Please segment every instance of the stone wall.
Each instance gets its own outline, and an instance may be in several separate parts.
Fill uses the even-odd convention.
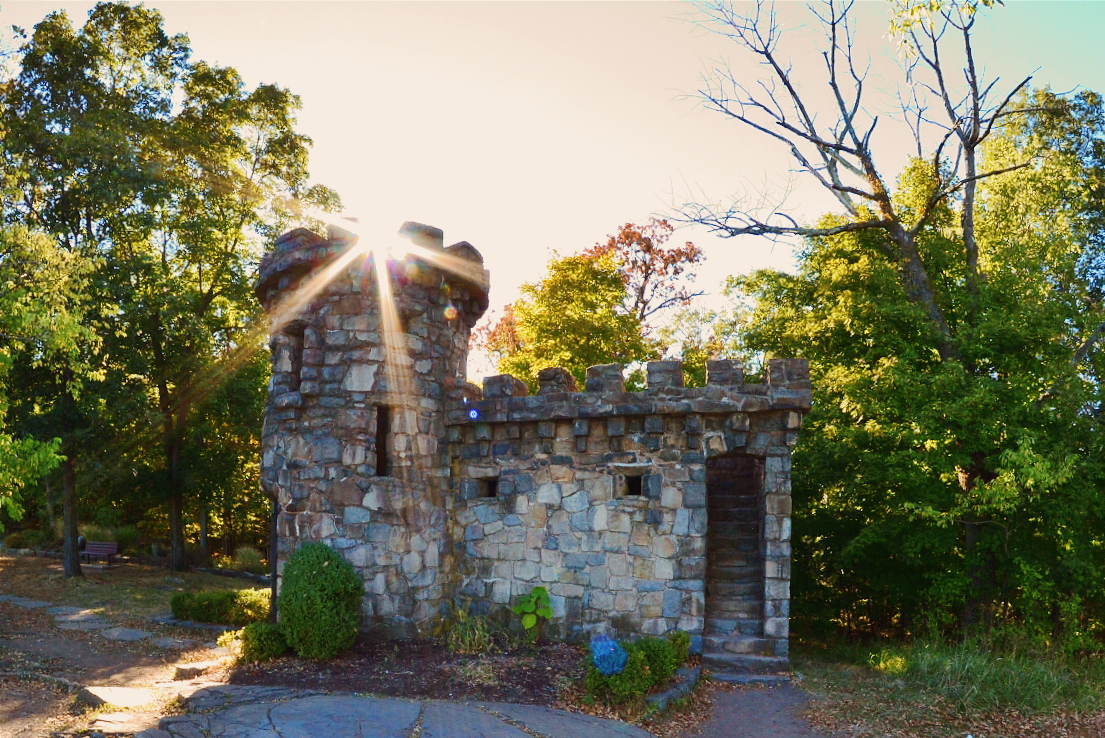
[[[570,377],[546,372],[539,395],[530,397],[525,384],[507,375],[486,379],[482,398],[470,387],[448,405],[447,426],[455,495],[449,514],[452,538],[462,544],[460,593],[491,609],[541,585],[550,589],[559,635],[576,638],[612,629],[620,635],[662,634],[677,628],[701,637],[704,633],[707,541],[706,459],[733,453],[764,457],[762,546],[765,561],[763,638],[772,655],[785,656],[790,546],[789,455],[811,397],[805,360],[771,360],[765,384],[744,384],[739,362],[710,361],[708,387],[684,388],[680,362],[653,362],[648,365],[649,389],[638,393],[625,393],[619,365],[591,367],[585,392],[573,392]]]

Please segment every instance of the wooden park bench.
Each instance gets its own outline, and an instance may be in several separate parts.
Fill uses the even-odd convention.
[[[80,552],[80,556],[87,561],[91,562],[92,557],[100,557],[105,559],[108,566],[113,565],[113,558],[118,552],[118,542],[102,542],[88,541],[85,546],[84,550]]]

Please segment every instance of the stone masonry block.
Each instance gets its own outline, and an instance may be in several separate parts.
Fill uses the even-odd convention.
[[[579,391],[574,377],[567,370],[560,367],[549,367],[540,370],[537,375],[539,386],[538,395],[544,395]]]
[[[770,515],[789,516],[792,511],[792,500],[790,495],[777,493],[772,493],[765,496],[765,512]]]
[[[529,395],[529,387],[523,382],[508,373],[484,378],[484,384],[483,395],[485,399],[509,398],[514,397],[524,397]]]
[[[606,364],[594,366],[587,368],[585,388],[587,392],[624,392],[624,381],[621,364]]]
[[[682,361],[673,360],[657,361],[648,362],[646,367],[648,388],[651,390],[666,387],[684,387],[684,381],[682,366]]]
[[[781,638],[785,638],[789,636],[788,618],[774,617],[772,618],[766,618],[764,622],[764,633],[766,637]]]
[[[707,385],[714,385],[738,387],[743,384],[743,367],[741,362],[733,360],[707,360]]]
[[[765,600],[789,600],[790,584],[789,580],[775,579],[766,579],[764,591]]]
[[[707,499],[706,486],[705,482],[688,482],[683,485],[683,505],[687,508],[705,508]]]
[[[768,578],[785,579],[789,580],[791,577],[791,563],[789,559],[783,559],[779,560],[773,559],[769,559],[764,562],[764,576]]]

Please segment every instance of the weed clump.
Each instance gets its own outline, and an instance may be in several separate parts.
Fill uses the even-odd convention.
[[[444,618],[436,634],[444,637],[445,646],[451,653],[466,654],[484,654],[494,649],[495,625],[489,617],[470,613],[467,606],[458,606],[454,604],[448,616]]]
[[[301,657],[323,659],[332,658],[352,645],[356,636],[360,620],[360,601],[363,594],[363,583],[353,566],[325,544],[312,542],[301,546],[289,559],[284,569],[279,601],[280,627],[288,644]]]

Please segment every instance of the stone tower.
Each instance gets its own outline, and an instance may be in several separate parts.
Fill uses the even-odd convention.
[[[487,307],[488,278],[478,251],[463,242],[444,249],[440,229],[407,222],[399,234],[409,239],[411,254],[397,260],[359,248],[355,235],[332,227],[326,239],[302,228],[283,235],[262,261],[255,293],[271,318],[272,379],[262,443],[261,485],[278,502],[278,571],[300,541],[323,541],[337,549],[363,574],[367,593],[364,605],[365,626],[382,626],[393,636],[413,635],[430,622],[449,593],[442,572],[451,570],[453,554],[447,538],[444,496],[451,482],[445,449],[444,404],[447,391],[464,381],[470,330]]]

